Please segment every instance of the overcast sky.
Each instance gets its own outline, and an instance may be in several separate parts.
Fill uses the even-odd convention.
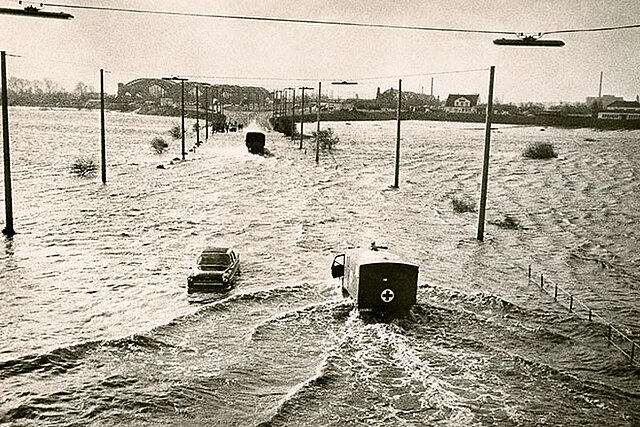
[[[323,83],[323,89],[341,97],[351,96],[357,91],[361,97],[374,97],[376,88],[397,87],[398,79],[402,78],[404,90],[431,92],[431,73],[483,69],[496,65],[495,95],[502,102],[545,101],[584,101],[586,96],[597,96],[600,71],[604,72],[603,93],[634,99],[640,92],[640,28],[603,32],[558,34],[544,38],[563,39],[567,46],[560,48],[519,48],[494,46],[492,40],[502,35],[457,33],[231,20],[208,18],[164,16],[83,10],[49,6],[45,10],[70,12],[75,18],[69,21],[0,15],[0,48],[22,58],[9,58],[8,76],[30,79],[51,79],[71,89],[79,80],[99,89],[99,68],[107,68],[107,91],[115,94],[117,83],[140,77],[202,76],[201,81],[280,88]],[[202,13],[328,20],[370,23],[508,31],[531,33],[554,30],[640,24],[640,0],[236,0],[138,0],[65,0],[58,3]],[[434,75],[434,94],[444,98],[450,93],[480,93],[482,102],[487,99],[488,71]],[[336,79],[358,80],[358,86],[331,86],[330,82]],[[1,7],[18,7],[17,1],[0,1]]]

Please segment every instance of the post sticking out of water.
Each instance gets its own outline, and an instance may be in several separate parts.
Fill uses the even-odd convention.
[[[106,183],[107,178],[106,173],[106,140],[105,117],[104,87],[104,69],[100,69],[100,85],[101,91],[100,98],[101,114],[100,112],[101,124],[101,172],[102,184]]]
[[[491,66],[490,69],[489,85],[486,115],[485,140],[482,176],[480,202],[478,220],[477,239],[482,241],[484,237],[484,228],[487,192],[489,164],[490,144],[491,130],[493,111],[493,94],[494,84],[495,66]]]
[[[398,88],[397,113],[397,132],[396,145],[395,168],[394,187],[397,188],[399,187],[399,174],[400,152],[401,124],[401,113],[402,85],[402,81],[403,80],[399,79]]]
[[[541,273],[540,278],[540,286],[542,290],[544,286],[544,278],[543,273]]]
[[[209,98],[208,93],[209,87],[205,85],[205,136],[205,140],[208,141],[209,133]]]
[[[295,88],[292,89],[293,93],[292,109],[291,124],[291,141],[294,141],[295,119],[295,98],[296,100],[295,93]]]
[[[304,111],[305,90],[310,90],[314,88],[308,87],[303,87],[305,86],[301,87],[302,93],[301,98],[301,123],[300,138],[300,142],[299,149],[303,149],[303,139]]]
[[[184,88],[184,79],[181,82],[181,142],[182,160],[185,160],[185,154],[186,156],[185,149],[185,111]]]
[[[197,145],[200,141],[200,136],[199,115],[199,85],[196,84],[195,89],[197,90],[195,91],[196,97],[196,143]]]
[[[317,164],[319,161],[319,149],[320,127],[320,120],[321,98],[321,82],[318,83],[317,104],[317,119],[316,142],[316,153],[315,160]]]
[[[2,86],[1,92],[2,114],[3,149],[4,165],[4,178],[5,200],[5,227],[1,232],[8,236],[13,236],[15,232],[13,224],[12,193],[10,163],[9,127],[8,106],[8,97],[6,63],[6,51],[0,51],[0,62]]]

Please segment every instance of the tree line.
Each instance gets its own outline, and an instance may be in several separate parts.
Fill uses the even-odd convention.
[[[99,106],[100,94],[91,86],[83,82],[78,82],[71,92],[59,84],[49,79],[39,80],[30,80],[14,77],[10,77],[7,82],[9,105],[22,106],[67,107],[95,107]]]

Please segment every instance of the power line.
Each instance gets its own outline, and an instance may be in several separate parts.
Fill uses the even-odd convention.
[[[288,81],[303,82],[332,81],[345,80],[343,77],[280,77],[256,76],[236,76],[214,75],[200,75],[176,73],[168,73],[171,74],[176,74],[189,79],[228,80],[267,81],[280,81],[284,82]],[[346,80],[364,81],[387,80],[391,79],[453,74],[469,73],[474,72],[487,71],[489,68],[478,68],[473,69],[442,71],[408,74],[404,74],[380,76],[373,76],[351,77]],[[6,56],[12,56],[23,60],[35,62],[46,62],[73,65],[86,68],[104,68],[104,66],[93,63],[88,63],[46,58],[40,56],[36,57],[21,55],[9,54]],[[110,68],[110,73],[131,74],[148,74],[147,71],[138,70]]]
[[[408,25],[386,24],[310,19],[288,18],[259,16],[185,12],[166,11],[149,9],[140,9],[94,6],[89,6],[55,3],[41,3],[45,6],[59,7],[82,10],[117,12],[171,16],[206,18],[270,22],[325,25],[360,27],[394,29],[428,31],[470,33],[489,34],[521,34],[517,31],[489,30],[457,28],[418,26]],[[640,28],[640,24],[627,24],[629,25],[576,29],[566,29],[537,32],[541,35],[549,34],[606,31],[625,29]]]
[[[207,18],[271,22],[345,26],[396,29],[430,31],[453,32],[493,34],[512,34],[516,33],[512,31],[502,31],[471,29],[436,27],[368,23],[341,21],[308,19],[288,18],[257,16],[220,14],[185,12],[163,11],[157,10],[91,6],[74,5],[54,3],[42,3],[46,6],[60,7],[74,9],[84,10],[103,11],[172,16]]]

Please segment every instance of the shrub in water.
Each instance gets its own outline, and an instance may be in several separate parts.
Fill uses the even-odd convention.
[[[325,130],[321,130],[318,134],[319,144],[321,149],[331,150],[333,146],[339,142],[339,137],[335,136],[332,129],[330,128]],[[312,134],[314,139],[315,139],[317,132],[314,131]]]
[[[175,125],[174,127],[169,130],[169,135],[175,139],[181,139],[181,136],[182,130],[180,125]]]
[[[463,199],[454,197],[452,200],[452,204],[454,211],[459,213],[472,212],[476,212],[475,203],[468,199]]]
[[[86,157],[78,157],[71,166],[71,173],[75,175],[83,177],[90,176],[95,174],[97,170],[97,165],[93,159]]]
[[[555,152],[552,144],[548,143],[536,142],[536,143],[529,145],[524,152],[522,156],[533,159],[548,159],[557,157],[557,153]]]
[[[518,220],[513,217],[509,215],[505,215],[504,219],[501,221],[495,221],[494,224],[501,228],[508,229],[519,229],[520,227]]]
[[[157,137],[151,141],[151,145],[156,152],[157,154],[161,154],[168,146],[168,145],[163,138]]]

